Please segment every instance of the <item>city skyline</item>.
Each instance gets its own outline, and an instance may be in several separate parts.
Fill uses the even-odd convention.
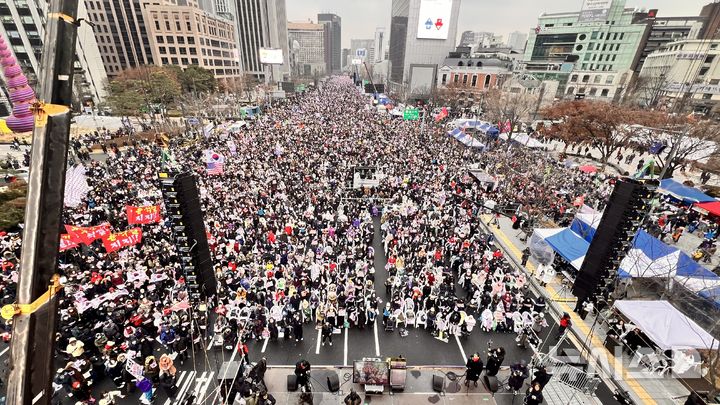
[[[509,0],[502,2],[487,2],[479,0],[462,0],[458,25],[458,37],[464,30],[492,32],[503,36],[503,40],[507,41],[508,35],[514,31],[527,33],[537,24],[537,20],[541,13],[580,11],[584,0],[557,0],[542,2],[535,0]],[[391,0],[366,0],[362,2],[339,2],[331,0],[293,0],[287,2],[287,13],[290,21],[306,21],[310,19],[316,22],[317,13],[334,13],[343,18],[342,48],[350,48],[350,39],[368,39],[373,38],[376,27],[390,27]],[[626,7],[653,9],[659,9],[659,17],[697,15],[701,8],[712,0],[701,0],[682,2],[675,0],[627,0]],[[496,15],[507,15],[509,19],[497,18]],[[487,15],[491,17],[484,20]],[[513,22],[508,24],[508,19]]]

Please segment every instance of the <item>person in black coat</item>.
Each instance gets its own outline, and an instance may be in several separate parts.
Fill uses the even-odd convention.
[[[504,360],[505,355],[505,351],[503,347],[500,347],[490,350],[487,358],[486,371],[486,375],[491,376],[497,376],[499,369],[502,364]]]
[[[541,366],[536,369],[531,382],[531,386],[537,384],[539,384],[541,391],[545,385],[550,381],[551,375],[547,373],[546,368]]]
[[[544,399],[542,393],[542,389],[539,383],[534,383],[528,390],[525,399],[525,405],[542,405]]]
[[[483,370],[484,366],[479,354],[477,352],[468,358],[466,365],[466,384],[467,386],[471,380],[476,387],[478,384],[478,380]]]
[[[297,376],[297,380],[298,386],[304,386],[308,384],[311,366],[309,362],[303,359],[296,363],[294,374]]]
[[[296,342],[299,342],[303,340],[303,325],[299,318],[299,317],[296,316],[292,325],[293,331],[293,335],[295,338]]]

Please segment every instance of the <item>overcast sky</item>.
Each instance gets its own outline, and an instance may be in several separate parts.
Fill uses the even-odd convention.
[[[528,32],[537,25],[537,17],[544,12],[572,11],[581,9],[583,0],[462,0],[459,20],[458,35],[465,30],[488,31],[503,35],[505,41],[510,32],[517,31]],[[392,0],[287,0],[287,13],[289,21],[306,21],[310,19],[316,22],[318,12],[329,12],[339,15],[342,19],[342,48],[350,48],[350,39],[372,39],[376,27],[384,26],[389,33],[391,5]],[[712,0],[627,0],[626,7],[655,8],[659,9],[659,16],[680,16],[697,15],[703,6]]]

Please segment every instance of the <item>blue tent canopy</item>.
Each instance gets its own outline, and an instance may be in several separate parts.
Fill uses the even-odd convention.
[[[590,244],[580,236],[568,228],[552,228],[550,229],[536,229],[535,232],[549,244],[555,252],[556,252],[577,269],[580,269]]]
[[[683,202],[690,203],[716,201],[714,198],[707,195],[699,190],[692,187],[686,186],[672,179],[665,179],[660,181],[660,190]]]
[[[720,308],[720,286],[719,286],[712,288],[701,291],[698,294],[702,297],[712,302],[716,307]]]
[[[466,146],[483,150],[486,146],[480,142],[464,132],[460,128],[456,128],[446,134],[451,137],[457,140],[462,143]]]

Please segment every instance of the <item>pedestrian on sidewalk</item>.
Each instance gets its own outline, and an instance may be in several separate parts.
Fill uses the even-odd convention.
[[[558,340],[563,336],[567,329],[571,327],[572,325],[571,317],[568,313],[564,313],[562,317],[559,322],[558,332],[556,336],[556,340]]]
[[[524,250],[523,248],[521,259],[521,264],[523,267],[526,266],[530,256],[530,251],[528,247],[527,246]]]

